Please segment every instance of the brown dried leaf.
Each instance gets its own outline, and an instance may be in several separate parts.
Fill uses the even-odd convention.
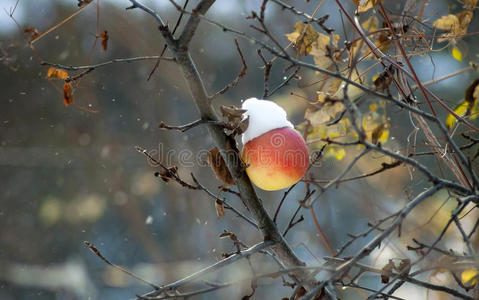
[[[243,120],[243,114],[247,111],[245,110],[237,107],[233,105],[229,106],[222,105],[220,108],[221,113],[223,117],[227,120],[225,124],[224,124],[227,129],[231,130],[235,130]]]
[[[156,177],[160,177],[163,181],[167,182],[173,179],[173,175],[177,173],[178,168],[175,166],[172,167],[167,168],[163,168],[159,171],[154,174]]]
[[[223,217],[225,215],[224,204],[223,206],[223,201],[222,201],[218,199],[215,202],[215,206],[217,214],[219,218]]]
[[[73,101],[73,91],[71,86],[70,83],[66,82],[65,82],[63,90],[63,101],[65,106],[69,106]]]
[[[378,142],[380,138],[383,134],[385,129],[385,124],[383,123],[381,123],[373,130],[371,136],[371,140],[373,144],[378,144]]]
[[[435,21],[433,24],[434,27],[438,29],[448,31],[444,34],[437,40],[439,43],[453,39],[460,38],[467,33],[468,26],[472,20],[473,16],[473,11],[465,10],[455,15],[451,14],[443,16]]]
[[[306,290],[302,285],[297,291],[295,295],[294,296],[294,300],[298,300],[299,299],[306,294],[307,291]]]
[[[312,44],[312,48],[309,54],[314,57],[314,61],[315,65],[321,68],[327,68],[331,66],[333,62],[333,53],[337,48],[337,44],[340,37],[339,35],[333,35],[332,43],[330,37],[324,34],[320,33],[316,41]]]
[[[226,165],[226,164],[217,147],[214,147],[208,151],[207,160],[208,163],[214,172],[217,178],[222,182],[224,187],[233,186],[235,183]]]
[[[249,125],[249,117],[248,117],[244,119],[238,124],[238,125],[236,129],[236,134],[238,134],[239,135],[244,133],[247,129]]]
[[[465,100],[470,103],[472,103],[476,100],[474,99],[478,99],[479,93],[479,79],[476,79],[470,84],[466,90],[465,95]]]
[[[220,110],[223,116],[227,118],[228,120],[232,120],[241,119],[246,111],[246,110],[239,108],[233,105],[229,106],[223,105],[220,108]]]
[[[24,33],[32,35],[31,36],[29,42],[30,40],[30,42],[37,38],[40,34],[38,30],[36,28],[32,27],[28,27],[24,29]]]
[[[69,73],[64,70],[60,69],[53,68],[55,67],[50,67],[47,72],[47,78],[60,79],[64,80],[67,79],[69,75],[67,74]]]
[[[82,7],[88,4],[94,0],[78,0],[78,7]]]
[[[383,71],[378,77],[373,80],[373,83],[377,91],[384,92],[384,91],[388,91],[391,84],[393,82],[395,69],[393,65],[390,65],[387,70]]]
[[[409,259],[401,259],[399,266],[396,268],[398,272],[404,273],[403,274],[403,276],[407,276],[408,275],[411,268],[411,260]]]
[[[305,119],[309,120],[314,127],[323,125],[334,118],[338,113],[344,111],[344,105],[338,101],[333,102],[325,102],[320,109],[316,109],[315,107],[311,107],[305,110]]]
[[[459,27],[459,20],[457,16],[453,14],[448,14],[450,15],[443,16],[435,21],[434,20],[433,27],[434,27],[441,30],[454,31],[458,29]]]
[[[298,55],[305,55],[309,54],[313,47],[313,43],[317,41],[319,34],[314,28],[311,24],[306,24],[302,22],[297,22],[294,27],[294,32],[285,35],[294,45],[294,47]]]
[[[392,274],[392,270],[396,267],[395,266],[392,260],[389,260],[388,264],[387,264],[382,268],[381,277],[381,282],[386,284],[387,283],[389,282],[389,279]]]
[[[235,234],[231,232],[229,232],[225,230],[225,231],[218,236],[221,238],[230,238],[234,240],[237,240],[237,238]]]
[[[105,30],[100,33],[99,37],[102,41],[102,43],[101,43],[103,51],[107,51],[109,37],[108,32],[109,31]]]

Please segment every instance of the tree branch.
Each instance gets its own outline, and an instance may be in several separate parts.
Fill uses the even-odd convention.
[[[165,292],[174,290],[179,287],[195,280],[207,274],[217,270],[234,262],[240,259],[245,258],[249,256],[267,248],[273,245],[273,242],[269,241],[264,241],[238,253],[236,253],[226,258],[219,261],[212,265],[198,271],[192,274],[174,282],[167,285],[161,286],[159,289],[139,297],[140,299],[145,298],[154,297],[160,295]]]
[[[240,161],[239,153],[236,150],[234,155],[226,155],[232,153],[231,149],[236,149],[236,141],[231,137],[226,135],[221,127],[210,123],[206,123],[208,130],[225,161],[228,168],[237,186],[242,199],[244,199],[249,209],[257,223],[262,233],[265,241],[273,241],[272,249],[286,267],[304,266],[305,264],[297,257],[281,234],[273,221],[268,214],[255,192],[251,182],[243,167],[236,162]],[[214,2],[213,0],[204,0],[200,2],[191,15],[184,28],[178,43],[173,37],[158,15],[153,11],[135,0],[130,0],[134,7],[141,8],[154,17],[160,23],[160,30],[180,67],[188,87],[202,119],[207,120],[218,121],[219,119],[216,113],[213,109],[201,78],[193,60],[188,51],[188,44],[193,36],[199,23],[201,14],[202,16]],[[307,285],[310,280],[308,272],[300,270],[291,275],[294,280]]]

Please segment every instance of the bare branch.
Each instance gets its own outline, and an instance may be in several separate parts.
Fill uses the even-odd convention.
[[[267,248],[272,246],[274,242],[268,241],[264,241],[249,248],[239,253],[234,254],[226,258],[219,261],[214,264],[196,272],[186,277],[169,284],[161,286],[158,290],[144,295],[139,298],[149,298],[160,295],[164,292],[175,291],[179,287],[193,281],[198,279],[203,276],[209,273],[213,272],[238,260],[249,257],[249,256]]]
[[[237,39],[235,37],[235,44],[241,60],[242,66],[242,70],[241,68],[240,72],[234,80],[219,91],[214,95],[210,98],[212,99],[219,95],[226,93],[229,89],[236,87],[241,79],[246,75],[247,67],[243,54],[239,46]]]
[[[145,284],[150,286],[156,290],[160,288],[160,287],[152,283],[151,283],[136,275],[130,271],[115,264],[114,264],[109,260],[91,243],[87,241],[84,241],[84,244],[95,254],[103,261],[107,264],[120,271],[137,280]]]
[[[112,64],[119,63],[126,63],[138,61],[149,60],[158,60],[175,61],[175,58],[171,57],[151,56],[139,56],[141,57],[124,58],[120,58],[93,65],[79,66],[68,66],[60,64],[47,62],[41,62],[41,65],[51,66],[59,69],[76,71],[79,70],[86,70],[84,69],[91,70]]]

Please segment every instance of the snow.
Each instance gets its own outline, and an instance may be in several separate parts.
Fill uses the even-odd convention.
[[[242,109],[247,110],[244,115],[249,117],[249,124],[247,129],[242,136],[242,142],[244,146],[249,141],[269,131],[274,129],[287,127],[294,128],[293,124],[287,120],[287,115],[285,110],[274,102],[266,100],[262,100],[255,98],[249,98],[243,102]]]

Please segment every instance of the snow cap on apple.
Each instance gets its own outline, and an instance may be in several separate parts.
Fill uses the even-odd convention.
[[[287,115],[283,108],[271,101],[254,98],[250,98],[243,102],[242,109],[247,110],[244,114],[249,120],[249,124],[247,129],[242,136],[243,147],[242,154],[242,158],[247,166],[246,171],[250,179],[255,185],[264,190],[272,191],[286,188],[298,182],[306,173],[309,163],[309,156],[307,146],[302,136],[287,119]]]

